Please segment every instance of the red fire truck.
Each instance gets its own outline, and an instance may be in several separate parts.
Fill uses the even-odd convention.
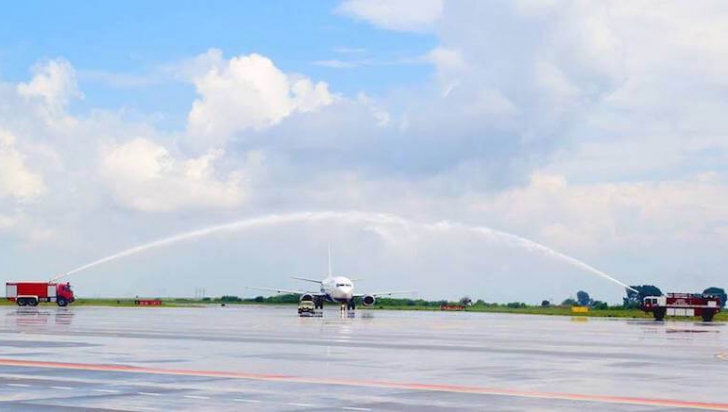
[[[56,302],[58,306],[66,306],[75,301],[75,297],[71,287],[70,283],[34,282],[8,282],[6,285],[6,296],[8,300],[16,302],[20,306],[36,306],[41,302]]]
[[[651,312],[656,320],[661,321],[667,316],[692,317],[702,317],[703,321],[708,322],[712,321],[715,314],[721,310],[721,299],[717,296],[702,294],[678,293],[669,293],[662,296],[649,296],[644,298],[641,307],[642,310],[647,313]]]

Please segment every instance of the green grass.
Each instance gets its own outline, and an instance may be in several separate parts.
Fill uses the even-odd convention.
[[[570,307],[557,306],[547,307],[536,306],[518,307],[509,307],[505,305],[491,305],[477,305],[466,307],[465,312],[521,314],[556,316],[593,317],[651,319],[652,314],[647,314],[637,309],[626,309],[618,307],[606,309],[593,309],[586,313],[573,313]],[[153,308],[156,306],[138,306],[133,303],[135,299],[129,298],[116,299],[112,298],[79,298],[71,306],[129,307],[149,307]],[[440,311],[440,307],[431,303],[425,304],[408,305],[395,301],[391,304],[379,302],[372,307],[359,306],[360,309],[371,310],[433,311]],[[203,305],[221,305],[220,299],[212,299],[204,300],[185,298],[162,298],[162,307],[193,307]],[[253,300],[245,300],[237,302],[223,302],[227,305],[295,305],[298,301],[269,301],[257,302]],[[728,311],[724,311],[716,315],[714,321],[728,322]],[[16,304],[5,299],[0,299],[0,305],[7,306],[13,306]],[[55,303],[42,303],[41,306],[55,306]]]

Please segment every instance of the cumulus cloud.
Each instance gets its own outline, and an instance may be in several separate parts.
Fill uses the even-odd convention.
[[[234,171],[219,179],[215,164],[224,153],[219,150],[213,150],[199,158],[181,159],[173,156],[167,148],[148,140],[138,138],[127,143],[111,145],[104,153],[100,163],[100,175],[117,201],[131,209],[147,212],[169,212],[184,209],[220,209],[233,208],[241,205],[247,197],[245,177],[242,171]]]
[[[425,57],[427,61],[431,63],[436,68],[436,75],[442,86],[443,90],[442,97],[447,97],[453,89],[459,85],[459,79],[466,65],[460,52],[442,47],[437,47],[429,52]]]
[[[42,175],[29,170],[24,161],[24,157],[16,147],[16,137],[0,128],[0,198],[7,197],[20,201],[29,201],[34,200],[43,195],[46,190]]]
[[[192,79],[200,96],[194,103],[188,117],[188,133],[218,142],[237,132],[248,130],[262,130],[278,123],[286,117],[296,112],[312,112],[332,103],[335,99],[324,82],[314,82],[306,77],[283,73],[269,58],[256,54],[234,57],[228,61],[221,59],[219,52],[211,51],[195,61],[196,68],[210,65],[201,75],[195,75]]]
[[[679,180],[668,180],[657,182],[608,182],[588,184],[570,183],[564,176],[538,172],[533,174],[527,186],[508,190],[472,203],[474,210],[499,216],[505,226],[540,239],[544,242],[577,254],[597,254],[604,249],[639,250],[649,255],[649,249],[666,242],[728,241],[724,233],[728,220],[728,181],[714,173],[692,175]]]
[[[338,7],[338,11],[343,14],[372,23],[376,26],[391,30],[421,32],[432,30],[442,14],[443,0],[346,0]]]
[[[50,113],[56,115],[62,113],[66,108],[72,99],[84,97],[77,88],[76,74],[75,70],[69,62],[63,59],[56,59],[43,64],[36,65],[33,69],[35,74],[31,81],[18,84],[17,90],[20,95],[30,100],[36,99],[41,101]]]

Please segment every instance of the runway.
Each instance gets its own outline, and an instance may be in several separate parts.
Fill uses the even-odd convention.
[[[0,336],[0,410],[57,410],[61,411],[240,410],[418,411],[453,410],[620,410],[624,411],[703,410],[728,410],[724,381],[728,382],[726,325],[715,323],[637,321],[465,313],[360,311],[353,317],[340,316],[338,309],[327,310],[322,318],[297,318],[294,307],[120,308],[73,307],[62,309],[49,306],[31,309],[1,308],[4,321]]]

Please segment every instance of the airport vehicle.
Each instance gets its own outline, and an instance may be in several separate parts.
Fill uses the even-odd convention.
[[[396,294],[401,294],[412,293],[412,291],[399,291],[358,294],[354,292],[354,287],[353,280],[342,276],[333,276],[331,260],[331,253],[329,248],[328,255],[328,273],[327,278],[320,280],[298,277],[291,278],[316,284],[320,287],[318,291],[309,291],[263,288],[251,288],[256,290],[272,291],[278,293],[287,293],[300,295],[300,302],[309,301],[313,302],[314,310],[323,309],[325,302],[341,304],[342,309],[351,310],[356,310],[356,300],[359,298],[364,306],[370,306],[374,304],[378,296],[390,296]]]
[[[75,297],[71,287],[70,283],[63,283],[41,282],[6,282],[6,296],[8,300],[16,302],[20,306],[36,306],[41,302],[56,302],[57,305],[63,307],[75,301]]]
[[[315,314],[315,307],[313,301],[309,300],[303,300],[299,302],[298,310],[298,314],[301,316],[311,316]]]
[[[640,309],[647,313],[651,312],[656,320],[661,321],[667,316],[691,317],[696,316],[702,317],[703,321],[708,322],[712,321],[715,314],[719,312],[721,308],[721,304],[720,297],[711,295],[702,294],[680,293],[669,293],[662,296],[649,296],[644,298]]]

